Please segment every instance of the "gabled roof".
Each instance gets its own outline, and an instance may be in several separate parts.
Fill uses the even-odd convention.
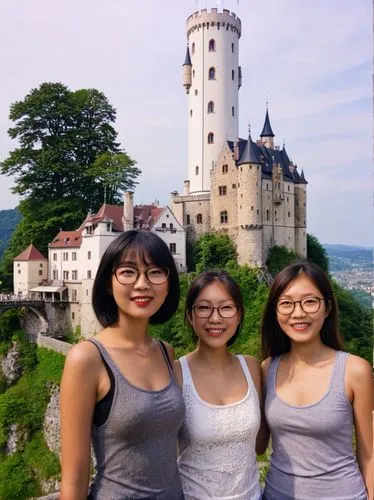
[[[187,45],[187,47],[185,59],[183,66],[186,65],[192,66],[190,55],[189,48]]]
[[[262,137],[274,137],[274,134],[271,127],[270,122],[269,116],[268,109],[266,111],[266,115],[264,124],[263,129],[260,135]]]
[[[123,225],[122,221],[123,211],[123,205],[111,205],[104,203],[100,208],[96,215],[93,216],[90,222],[96,224],[102,221],[106,218],[113,219],[113,230],[119,232],[123,231]]]
[[[44,261],[48,260],[47,258],[43,256],[39,250],[32,244],[30,244],[27,248],[16,257],[12,260],[17,261]]]
[[[140,229],[150,229],[161,214],[163,212],[164,208],[159,207],[155,205],[136,205],[134,208],[134,227]]]
[[[49,245],[50,248],[78,248],[81,246],[82,238],[82,228],[76,231],[60,231],[54,239]]]

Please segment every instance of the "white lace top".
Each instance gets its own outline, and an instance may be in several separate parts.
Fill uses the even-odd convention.
[[[249,500],[257,500],[261,498],[258,469],[256,461],[255,442],[260,424],[260,411],[258,395],[245,360],[242,356],[237,356],[248,383],[248,392],[242,400],[228,405],[213,405],[202,400],[199,396],[193,382],[186,357],[180,358],[183,377],[183,394],[186,405],[186,420],[180,432],[180,456],[178,461],[184,495],[186,500],[224,499]]]

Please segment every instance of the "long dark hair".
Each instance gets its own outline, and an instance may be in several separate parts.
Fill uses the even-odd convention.
[[[283,292],[293,280],[303,273],[309,278],[318,289],[323,296],[326,308],[329,312],[328,316],[326,317],[320,332],[321,341],[326,345],[336,350],[344,350],[344,343],[340,334],[338,324],[338,310],[336,301],[330,281],[328,277],[323,270],[313,263],[301,261],[289,265],[278,273],[271,287],[263,315],[261,328],[262,344],[262,358],[278,356],[289,351],[291,347],[291,343],[289,338],[280,327],[277,320],[276,303]]]
[[[178,307],[180,295],[179,278],[174,260],[165,242],[159,238],[156,234],[150,231],[140,230],[131,230],[123,233],[114,240],[108,247],[102,257],[95,279],[92,292],[92,302],[93,308],[98,319],[102,326],[106,327],[116,322],[118,318],[118,307],[110,291],[113,269],[123,261],[124,255],[133,252],[142,260],[145,265],[152,263],[164,269],[169,269],[169,275],[168,281],[169,287],[168,294],[164,302],[160,308],[150,319],[150,324],[157,324],[165,322],[174,314]]]
[[[242,327],[244,316],[243,298],[239,286],[227,272],[222,270],[210,270],[204,272],[197,277],[191,284],[187,294],[185,308],[185,323],[190,327],[192,338],[196,345],[198,338],[188,318],[192,316],[193,306],[201,291],[207,286],[215,282],[218,282],[223,285],[231,297],[237,308],[240,319],[239,324],[234,334],[227,343],[229,346],[233,344],[237,337]]]

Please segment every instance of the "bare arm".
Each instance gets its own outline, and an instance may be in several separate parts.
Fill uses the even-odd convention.
[[[271,357],[262,362],[261,367],[261,376],[262,396],[260,400],[261,402],[261,424],[260,429],[257,436],[256,445],[256,453],[259,455],[264,454],[268,446],[270,437],[270,431],[265,418],[264,405],[265,407],[265,384],[271,360]]]
[[[87,498],[90,468],[90,450],[92,417],[97,395],[98,379],[98,374],[100,367],[100,359],[96,347],[88,342],[84,342],[72,348],[66,360],[61,385],[60,407],[61,411],[61,470],[62,474],[60,500],[82,500]]]
[[[371,367],[368,362],[356,356],[350,355],[347,361],[347,368],[346,372],[348,389],[352,391],[353,397],[353,407],[356,442],[356,451],[358,464],[366,486],[368,500],[373,500],[374,496],[373,475],[374,462],[373,461],[373,431],[372,412],[374,408],[373,387],[373,379]]]

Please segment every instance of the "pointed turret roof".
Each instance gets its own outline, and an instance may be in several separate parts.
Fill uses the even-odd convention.
[[[258,155],[257,150],[256,144],[252,141],[251,136],[249,133],[248,141],[242,154],[237,163],[237,165],[248,164],[261,164],[261,161]]]
[[[19,261],[36,261],[47,260],[36,247],[32,244],[30,244],[27,248],[16,257],[12,260]]]
[[[303,169],[302,169],[300,177],[302,181],[306,184],[307,184],[307,182],[304,175]]]
[[[192,66],[190,55],[189,48],[188,44],[187,47],[185,59],[183,66],[186,65]]]
[[[263,129],[260,135],[262,137],[274,137],[275,135],[272,130],[269,117],[268,109],[266,109],[266,113],[265,120],[264,124]]]

